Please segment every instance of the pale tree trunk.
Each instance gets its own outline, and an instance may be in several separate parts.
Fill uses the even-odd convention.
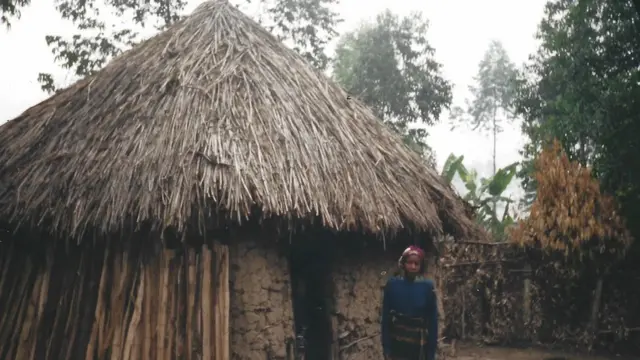
[[[492,127],[493,133],[493,143],[492,164],[492,176],[495,176],[497,169],[496,163],[497,157],[497,125],[496,112],[497,110],[494,106],[493,115]]]
[[[497,135],[498,131],[497,126],[497,106],[494,105],[493,110],[492,131],[493,129],[493,148],[492,161],[493,169],[492,176],[495,176],[497,171],[496,161],[497,159]],[[497,202],[494,198],[493,203],[493,210],[496,217],[497,217]]]

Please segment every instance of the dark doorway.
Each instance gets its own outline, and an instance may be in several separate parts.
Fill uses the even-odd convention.
[[[331,360],[332,335],[331,314],[333,307],[333,286],[331,280],[331,246],[321,241],[314,241],[308,238],[296,242],[292,245],[290,258],[293,306],[296,336],[296,358],[307,360]]]

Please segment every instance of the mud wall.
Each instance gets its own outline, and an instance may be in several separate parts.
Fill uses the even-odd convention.
[[[335,293],[335,313],[342,358],[352,360],[374,360],[383,359],[380,337],[380,321],[383,289],[389,276],[397,270],[397,257],[389,252],[375,255],[365,256],[355,258],[339,256],[334,266],[333,278]]]
[[[259,241],[249,240],[235,241],[230,247],[230,285],[231,319],[230,324],[231,358],[239,360],[263,360],[285,359],[287,354],[286,345],[293,336],[294,323],[291,299],[290,279],[288,262],[285,256],[281,255],[275,246]]]

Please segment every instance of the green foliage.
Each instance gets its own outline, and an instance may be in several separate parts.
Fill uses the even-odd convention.
[[[149,26],[160,30],[179,20],[181,12],[187,4],[186,0],[153,0],[148,2],[132,0],[107,0],[103,3],[91,0],[55,0],[56,8],[62,18],[71,21],[77,28],[79,32],[68,38],[49,34],[45,39],[47,44],[51,49],[56,61],[64,68],[72,70],[76,76],[81,78],[92,74],[99,70],[111,59],[131,47],[140,40],[142,31]],[[55,81],[51,74],[39,73],[38,78],[43,90],[51,93],[56,90]],[[105,14],[110,14],[119,19],[125,19],[129,21],[116,24],[107,23]]]
[[[378,116],[393,130],[405,138],[405,143],[415,150],[433,161],[430,149],[424,140],[427,135],[426,129],[409,126],[413,124],[432,125],[438,121],[443,109],[448,109],[452,99],[452,84],[441,76],[441,64],[434,59],[434,51],[427,39],[428,22],[418,13],[402,18],[387,11],[377,16],[373,23],[365,24],[355,31],[342,36],[337,46],[333,67],[333,77],[339,83],[352,95],[359,98],[374,110]]]
[[[555,0],[547,3],[545,16],[540,25],[537,37],[541,45],[520,77],[516,104],[518,113],[524,118],[523,130],[529,140],[523,151],[525,162],[521,176],[526,191],[530,196],[536,189],[532,163],[542,147],[555,137],[560,141],[568,158],[592,167],[602,186],[611,193],[616,194],[623,207],[626,217],[633,218],[640,214],[640,159],[637,155],[640,148],[640,102],[640,23],[636,9],[630,0],[601,1],[589,0]],[[640,226],[636,228],[634,232],[640,235]]]
[[[458,119],[467,122],[471,125],[472,129],[480,129],[493,132],[495,128],[499,132],[503,130],[502,126],[502,122],[509,119],[512,112],[512,103],[515,89],[514,82],[516,73],[515,66],[510,60],[508,55],[501,42],[497,41],[492,41],[478,67],[478,72],[475,78],[476,85],[470,86],[470,90],[473,96],[472,100],[467,102],[467,113],[470,117]],[[505,112],[506,118],[496,118],[496,113],[501,110]]]
[[[188,0],[152,0],[148,1],[128,0],[106,0],[102,3],[92,0],[55,0],[57,9],[63,19],[71,20],[77,27],[78,33],[69,38],[51,35],[46,37],[46,41],[56,58],[63,68],[72,69],[77,77],[85,77],[99,70],[112,58],[118,55],[141,40],[144,32],[148,33],[149,29],[162,30],[180,19]],[[325,69],[329,61],[328,57],[324,54],[324,48],[329,41],[337,35],[335,28],[340,21],[337,14],[330,9],[338,0],[315,0],[302,2],[291,0],[263,1],[265,18],[258,20],[268,29],[281,40],[290,40],[294,48],[298,52],[320,70]],[[42,73],[37,77],[44,91],[55,92],[54,79],[50,74]],[[122,21],[114,25],[105,21],[107,12]],[[240,0],[250,4],[253,0]]]
[[[0,0],[0,24],[4,24],[8,28],[10,28],[12,19],[19,19],[21,14],[20,9],[30,5],[31,0]]]
[[[448,184],[452,183],[454,179],[457,173],[463,180],[467,177],[468,172],[466,168],[463,163],[464,156],[457,156],[451,153],[445,162],[445,163],[441,172],[441,175]]]
[[[324,51],[327,44],[338,35],[336,28],[342,21],[337,13],[330,9],[339,3],[339,0],[275,0],[271,1],[261,0],[265,6],[265,10],[268,19],[260,19],[258,21],[282,41],[288,40],[293,42],[293,49],[299,53],[311,64],[319,70],[325,70],[330,63],[330,59]],[[253,0],[242,0],[252,4]]]
[[[496,241],[504,241],[506,238],[506,231],[510,226],[514,224],[514,218],[511,214],[511,208],[513,201],[511,198],[504,196],[504,193],[516,175],[518,168],[518,163],[514,163],[497,170],[495,174],[491,177],[478,179],[478,173],[474,170],[468,170],[463,163],[464,157],[452,154],[447,158],[440,175],[450,184],[457,174],[462,181],[467,191],[463,198],[471,204],[476,210],[476,217],[477,221],[488,229],[491,233]],[[499,211],[499,206],[504,206],[503,210]]]
[[[471,101],[467,100],[466,110],[459,107],[454,108],[449,116],[454,123],[464,123],[468,125],[474,130],[480,130],[492,134],[493,142],[493,172],[496,173],[497,135],[504,130],[504,124],[513,119],[513,100],[515,89],[516,70],[502,44],[498,41],[492,41],[479,65],[477,74],[475,78],[476,85],[469,87],[473,97]]]

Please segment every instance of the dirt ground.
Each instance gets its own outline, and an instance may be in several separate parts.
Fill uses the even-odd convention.
[[[625,360],[640,359],[639,357],[625,357],[612,355],[607,357],[597,356],[591,356],[572,354],[534,349],[514,349],[494,347],[480,347],[468,345],[463,345],[457,344],[455,353],[451,356],[447,356],[447,359],[456,360],[614,360]]]

